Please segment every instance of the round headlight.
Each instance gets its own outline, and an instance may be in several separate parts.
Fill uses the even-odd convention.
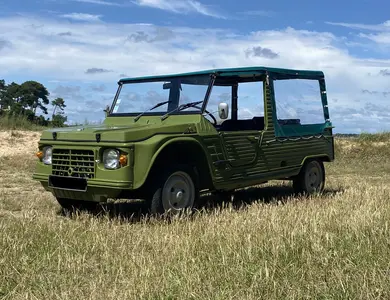
[[[120,154],[118,150],[112,149],[106,149],[103,153],[103,159],[104,167],[108,169],[115,169],[119,168],[120,164],[119,160],[120,156]]]
[[[48,146],[50,147],[47,147],[43,148],[43,153],[42,162],[47,165],[53,164],[52,163],[52,147]]]

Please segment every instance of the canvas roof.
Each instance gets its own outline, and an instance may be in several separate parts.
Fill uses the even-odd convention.
[[[226,76],[247,77],[249,76],[266,74],[268,71],[276,79],[284,79],[300,77],[307,78],[319,79],[324,77],[323,71],[311,70],[301,70],[281,68],[275,68],[260,66],[255,66],[253,67],[248,67],[228,68],[205,70],[191,72],[171,74],[161,75],[147,76],[137,77],[123,78],[119,80],[120,83],[133,82],[139,81],[162,80],[165,78],[170,78],[190,76],[204,75],[215,74],[219,76]]]

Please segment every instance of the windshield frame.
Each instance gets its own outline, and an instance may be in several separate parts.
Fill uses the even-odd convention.
[[[119,113],[113,113],[114,107],[115,107],[121,91],[123,85],[140,83],[153,82],[159,82],[163,83],[170,80],[175,79],[182,78],[201,77],[199,76],[209,77],[209,81],[207,87],[207,89],[203,101],[202,105],[201,110],[195,111],[177,111],[169,113],[169,115],[186,115],[203,114],[207,106],[208,101],[213,85],[215,81],[216,75],[212,73],[208,74],[198,75],[175,76],[172,76],[153,78],[134,80],[130,82],[118,82],[118,88],[110,108],[108,115],[108,117],[131,117],[139,115],[141,111],[137,112]],[[148,111],[143,113],[144,116],[162,116],[168,112],[162,112]]]

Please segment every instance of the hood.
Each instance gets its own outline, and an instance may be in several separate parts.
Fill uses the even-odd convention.
[[[127,125],[104,124],[98,125],[76,126],[61,128],[55,128],[46,130],[42,133],[41,140],[47,141],[50,140],[74,142],[115,142],[120,143],[141,141],[149,138],[157,134],[176,134],[188,132],[188,127],[197,128],[188,123],[184,124],[157,124],[153,123],[149,124],[128,122],[131,124]]]

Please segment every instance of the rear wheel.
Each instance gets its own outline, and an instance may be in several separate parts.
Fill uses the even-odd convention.
[[[293,180],[293,187],[295,192],[298,193],[310,194],[318,192],[322,192],[324,190],[325,182],[325,171],[324,166],[322,161],[315,159],[305,162],[300,172]]]
[[[151,211],[153,214],[160,213],[179,214],[185,210],[191,210],[199,198],[199,194],[198,181],[195,173],[189,166],[177,165],[169,169],[155,179],[151,204]]]

